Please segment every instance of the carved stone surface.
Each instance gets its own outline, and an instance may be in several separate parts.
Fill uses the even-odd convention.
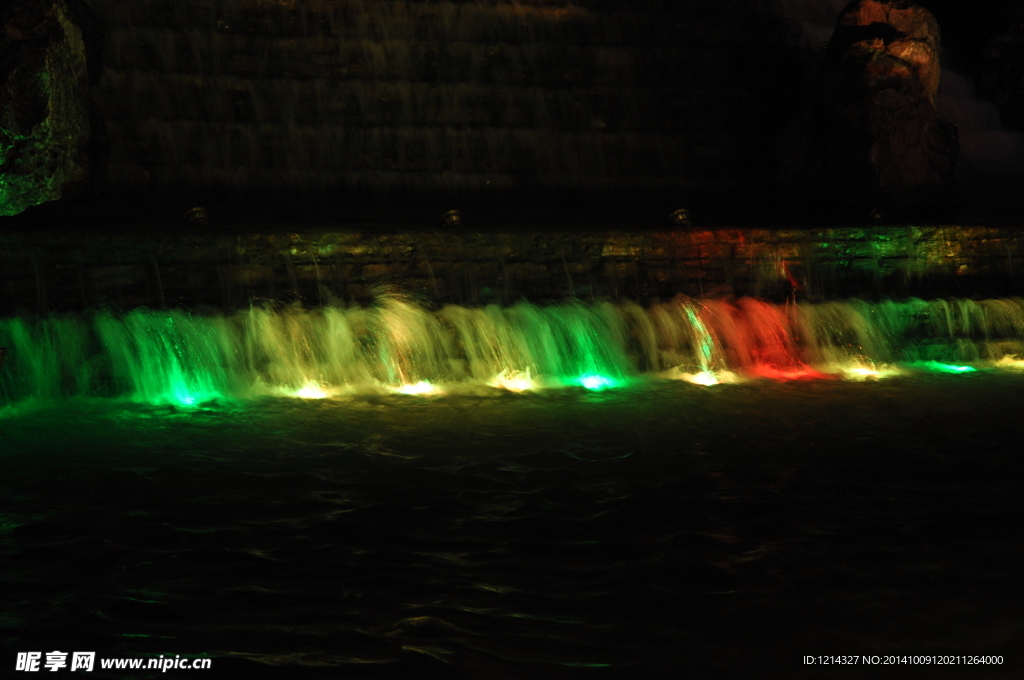
[[[937,119],[935,100],[939,79],[940,29],[932,14],[911,0],[856,0],[845,8],[823,56],[821,72],[805,111],[782,138],[780,181],[787,194],[816,211],[856,220],[867,219],[871,211],[883,205],[908,215],[939,214],[948,209],[958,149],[955,127]]]
[[[80,0],[10,0],[0,7],[0,215],[15,215],[33,205],[74,196],[84,188],[89,175],[87,147],[90,139],[90,125],[88,95],[90,82],[88,49],[85,34],[95,30],[88,7]]]

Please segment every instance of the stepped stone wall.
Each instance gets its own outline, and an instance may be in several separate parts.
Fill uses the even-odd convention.
[[[775,129],[785,118],[785,88],[796,74],[779,66],[789,58],[779,20],[762,0],[616,2],[612,0],[507,2],[503,0],[452,2],[373,0],[91,0],[108,29],[103,78],[93,92],[110,130],[109,183],[116,198],[222,201],[226,198],[290,200],[320,198],[356,206],[369,202],[401,211],[408,201],[474,201],[501,210],[532,203],[615,206],[663,197],[670,209],[771,187]]]
[[[81,235],[34,233],[0,235],[0,313],[64,311],[109,306],[126,310],[137,306],[238,308],[269,300],[307,305],[366,303],[383,291],[404,292],[434,304],[509,304],[524,298],[538,301],[625,298],[642,301],[684,294],[694,296],[753,295],[773,299],[823,299],[854,295],[945,297],[994,297],[1024,294],[1024,233],[1016,229],[952,226],[845,228],[793,230],[734,230],[620,233],[525,232],[493,234],[320,232],[204,235],[196,233],[137,236],[127,234]]]
[[[180,212],[196,205],[328,206],[352,219],[434,214],[453,208],[518,218],[562,212],[627,219],[639,209],[662,215],[684,206],[703,222],[779,224],[793,215],[793,204],[775,192],[777,139],[800,108],[814,60],[795,35],[797,24],[784,18],[780,0],[98,0],[7,0],[0,10],[0,136],[0,213],[16,214],[28,205],[58,197],[95,203],[100,217],[127,204],[166,205]],[[983,92],[995,98],[1011,126],[1021,71],[1015,39],[1022,2],[1007,0],[969,7],[953,0],[921,0],[948,29],[952,53],[968,60]],[[50,150],[64,155],[56,168]]]

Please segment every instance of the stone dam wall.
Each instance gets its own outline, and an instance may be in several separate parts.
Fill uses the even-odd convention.
[[[101,308],[125,310],[142,306],[153,308],[233,309],[270,301],[308,306],[370,303],[375,296],[389,291],[411,295],[429,305],[511,304],[523,298],[539,302],[628,298],[642,302],[679,295],[719,297],[749,295],[776,300],[817,300],[847,297],[994,297],[1024,294],[1024,232],[1006,227],[925,226],[783,230],[731,229],[619,233],[522,232],[485,234],[444,232],[362,233],[347,231],[218,234],[190,233],[85,235],[62,232],[0,233],[0,315],[59,312]]]
[[[790,91],[799,85],[798,65],[786,45],[787,23],[759,0],[733,0],[623,3],[603,0],[408,2],[401,0],[131,0],[92,0],[91,4],[107,31],[102,77],[92,93],[108,131],[109,159],[106,186],[117,201],[174,197],[206,204],[233,199],[321,200],[352,205],[393,206],[398,195],[444,207],[449,199],[501,208],[528,202],[587,205],[615,196],[687,198],[690,205],[757,189],[774,167],[774,133],[786,118]]]

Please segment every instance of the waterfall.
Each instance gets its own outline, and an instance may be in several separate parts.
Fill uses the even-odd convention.
[[[876,375],[885,368],[909,364],[968,371],[980,362],[990,364],[1024,353],[1024,299],[968,300],[851,301],[776,305],[748,298],[731,301],[677,299],[644,308],[631,302],[611,303],[466,307],[450,305],[434,312],[394,294],[369,307],[255,307],[228,315],[199,315],[181,311],[136,310],[117,316],[104,311],[90,315],[0,319],[0,346],[9,347],[8,363],[0,372],[0,403],[92,396],[126,398],[142,402],[188,405],[219,398],[244,399],[265,395],[317,397],[364,391],[430,392],[462,386],[490,386],[517,391],[571,385],[602,389],[645,377],[681,378],[706,385],[753,375],[780,378],[833,375]]]

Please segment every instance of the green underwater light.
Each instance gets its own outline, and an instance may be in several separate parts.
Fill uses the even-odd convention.
[[[174,391],[169,393],[163,398],[157,398],[146,400],[150,403],[156,405],[163,403],[180,406],[197,406],[204,403],[224,399],[224,396],[217,392],[197,393],[186,391]]]
[[[589,390],[593,390],[597,391],[616,387],[619,383],[607,377],[595,374],[586,374],[569,383],[579,385]]]
[[[973,372],[977,372],[976,368],[970,366],[966,366],[947,364],[935,361],[928,361],[924,362],[919,362],[911,364],[912,367],[920,368],[936,372],[959,374]]]
[[[199,371],[189,375],[178,366],[168,367],[164,366],[164,373],[156,378],[166,386],[162,394],[155,389],[140,400],[154,404],[168,404],[187,407],[194,406],[211,401],[224,399],[224,395],[213,386],[214,378]]]

